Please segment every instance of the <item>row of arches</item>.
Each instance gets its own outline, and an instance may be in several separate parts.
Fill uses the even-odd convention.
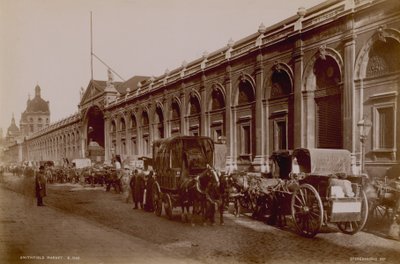
[[[377,89],[371,81],[370,88],[366,86],[369,80],[385,80],[378,91],[393,90],[395,99],[398,91],[396,77],[400,71],[400,33],[392,28],[375,33],[360,47],[356,57],[357,45],[353,44],[354,60],[345,64],[341,53],[332,48],[322,45],[309,56],[305,56],[304,69],[302,73],[295,72],[296,67],[280,61],[274,63],[267,69],[263,68],[262,73],[252,73],[243,67],[232,72],[227,82],[224,76],[196,89],[189,87],[178,89],[172,93],[152,94],[150,99],[141,97],[124,106],[108,109],[105,114],[100,106],[91,106],[84,116],[82,132],[87,138],[87,144],[92,139],[107,150],[125,156],[151,155],[150,149],[152,140],[179,134],[211,136],[215,139],[227,137],[230,158],[241,161],[253,161],[255,155],[269,153],[276,149],[294,149],[294,138],[298,134],[307,139],[301,142],[302,147],[337,148],[344,148],[344,123],[345,101],[350,105],[354,126],[364,113],[372,110],[366,107],[370,102],[365,99],[366,96],[375,97],[361,91],[369,89],[371,94]],[[386,149],[396,147],[395,128],[391,132],[374,130],[374,139]],[[377,120],[383,124],[395,124],[397,105],[393,102],[393,109],[377,108],[376,112],[387,115]],[[345,79],[346,72],[353,72],[351,81],[347,83]],[[393,76],[393,82],[388,85],[387,76]],[[295,130],[295,122],[301,123],[300,130]],[[380,133],[386,133],[385,139],[381,139]],[[386,121],[391,117],[393,122]],[[46,143],[41,141],[38,146]],[[261,79],[256,74],[262,74]],[[49,145],[54,145],[54,140]]]
[[[68,127],[64,130],[58,130],[52,133],[46,135],[46,137],[41,137],[33,140],[29,142],[28,149],[28,160],[38,161],[43,160],[50,160],[57,161],[65,159],[71,160],[74,158],[81,157],[81,134],[80,129],[77,125],[73,127]]]
[[[243,72],[239,72],[236,80],[233,84],[231,93],[226,92],[227,86],[221,83],[212,83],[204,94],[195,90],[188,92],[186,97],[174,96],[166,103],[157,102],[151,107],[145,107],[139,111],[130,112],[130,116],[123,115],[111,121],[111,136],[115,149],[118,144],[118,138],[115,133],[119,131],[124,134],[127,130],[133,131],[128,135],[122,136],[126,141],[134,135],[136,147],[134,151],[122,151],[126,154],[140,153],[140,141],[150,142],[151,140],[177,134],[206,135],[211,136],[215,139],[221,136],[226,136],[226,131],[231,129],[232,141],[237,142],[233,153],[236,157],[249,156],[251,161],[256,153],[255,138],[255,131],[259,125],[263,131],[269,131],[267,136],[272,150],[293,148],[294,120],[294,100],[294,74],[291,66],[281,62],[276,62],[270,70],[269,78],[265,81],[262,107],[265,121],[261,122],[256,120],[256,107],[257,94],[256,89],[260,87],[252,76]],[[303,104],[309,106],[303,114],[309,118],[308,125],[313,128],[314,143],[307,142],[309,146],[321,148],[344,148],[344,126],[343,122],[344,110],[344,69],[352,65],[345,65],[339,52],[322,44],[305,66],[301,90],[307,92],[307,98],[303,97]],[[367,63],[362,64],[365,69],[355,70],[356,74],[355,79],[362,76],[362,72],[369,78],[400,71],[399,57],[386,54],[400,54],[400,46],[398,40],[391,38],[381,41],[375,38],[375,42],[370,45],[367,55],[363,55],[363,48],[355,61],[365,61],[368,56]],[[226,111],[231,112],[234,127],[226,124]],[[149,143],[142,144],[143,154],[149,154]],[[282,115],[274,114],[279,110],[275,105],[287,111]],[[383,61],[377,67],[374,61]],[[381,70],[378,74],[376,67]],[[151,139],[148,138],[151,132]]]

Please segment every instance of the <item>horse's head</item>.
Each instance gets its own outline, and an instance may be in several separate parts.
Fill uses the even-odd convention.
[[[234,186],[241,191],[245,191],[249,188],[248,175],[247,177],[246,173],[238,172],[237,173],[231,174],[233,185]]]

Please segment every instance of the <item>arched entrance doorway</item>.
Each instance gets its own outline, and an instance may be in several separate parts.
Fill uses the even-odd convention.
[[[319,58],[315,63],[314,68],[314,72],[316,76],[316,90],[314,95],[316,106],[316,140],[317,138],[316,146],[319,148],[343,148],[343,134],[342,129],[343,125],[342,114],[342,90],[340,85],[341,81],[340,70],[336,62],[333,58],[326,56],[326,59]]]
[[[87,111],[86,118],[86,124],[84,128],[86,131],[86,154],[85,156],[89,158],[93,161],[100,162],[104,161],[104,154],[105,156],[104,149],[105,144],[104,127],[104,115],[101,109],[97,106],[93,106]]]

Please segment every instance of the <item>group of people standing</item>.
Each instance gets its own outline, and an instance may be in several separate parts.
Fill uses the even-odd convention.
[[[118,177],[123,193],[125,194],[126,202],[128,202],[131,196],[134,205],[133,209],[143,209],[150,212],[154,211],[153,205],[152,192],[153,185],[155,181],[155,176],[152,170],[148,171],[144,171],[140,169],[134,169],[132,173],[130,168],[125,165],[123,171],[122,169],[121,163],[118,159],[114,159],[114,164],[116,171],[117,179]]]
[[[131,190],[133,203],[134,205],[133,209],[143,209],[150,212],[154,210],[153,206],[152,193],[152,188],[155,181],[153,171],[150,171],[148,175],[142,172],[135,168],[132,175],[129,183]]]

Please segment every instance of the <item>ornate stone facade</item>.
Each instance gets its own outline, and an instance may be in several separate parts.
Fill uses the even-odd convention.
[[[134,84],[108,82],[101,85],[92,80],[82,98],[76,120],[59,129],[44,131],[30,138],[28,145],[35,141],[37,151],[32,158],[48,150],[47,145],[66,144],[65,133],[70,126],[76,144],[74,155],[84,157],[90,137],[105,148],[105,160],[109,161],[113,155],[119,155],[124,159],[137,159],[143,156],[151,156],[151,142],[158,138],[181,134],[210,136],[215,139],[225,137],[227,146],[227,166],[234,169],[245,169],[268,170],[269,155],[277,149],[312,148],[344,148],[352,151],[354,159],[353,168],[358,171],[361,149],[357,124],[361,119],[370,119],[374,125],[366,141],[366,171],[375,176],[382,176],[387,168],[399,163],[400,136],[399,92],[400,78],[400,2],[393,0],[339,0],[328,1],[308,10],[300,9],[298,14],[267,28],[261,25],[258,32],[235,42],[231,40],[227,46],[181,66],[158,77],[142,78]],[[103,124],[93,127],[101,119]]]

